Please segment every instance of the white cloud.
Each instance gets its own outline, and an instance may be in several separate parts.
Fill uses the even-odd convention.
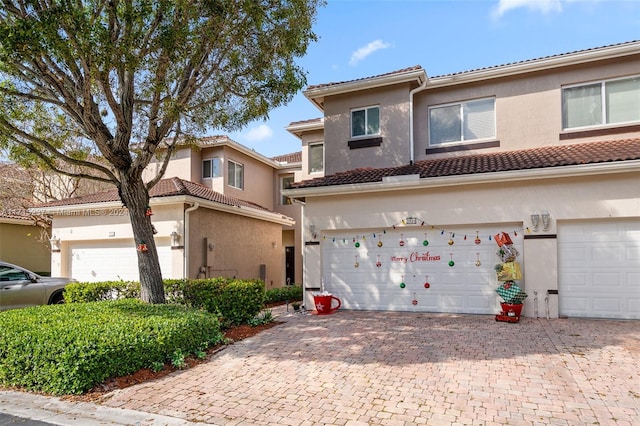
[[[376,40],[371,42],[365,46],[360,48],[354,52],[351,56],[349,63],[350,66],[354,66],[360,61],[364,59],[373,53],[379,50],[384,49],[391,47],[391,44],[383,42],[382,40]]]
[[[257,142],[262,141],[269,138],[273,135],[273,131],[267,124],[262,124],[258,126],[251,129],[246,132],[245,136],[248,141],[253,142]]]
[[[494,17],[499,17],[503,15],[508,11],[514,9],[525,7],[531,10],[538,11],[543,13],[560,12],[562,11],[562,4],[563,0],[499,0],[498,5],[494,8],[493,13]]]

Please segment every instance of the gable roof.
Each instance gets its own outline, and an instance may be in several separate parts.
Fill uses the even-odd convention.
[[[640,138],[627,139],[545,147],[443,158],[422,160],[409,165],[385,168],[361,168],[300,182],[291,187],[296,189],[382,182],[384,178],[413,175],[418,175],[422,179],[452,176],[533,169],[537,169],[633,160],[640,160]]]
[[[322,111],[325,97],[394,84],[409,82],[418,85],[426,82],[428,88],[433,88],[460,84],[551,69],[564,66],[616,58],[629,55],[640,55],[640,40],[614,44],[526,60],[432,77],[427,77],[426,71],[418,65],[378,75],[346,81],[328,83],[308,86],[302,94]]]
[[[234,207],[246,207],[267,212],[271,211],[257,204],[246,201],[219,193],[205,186],[176,177],[162,179],[151,189],[149,194],[151,199],[168,197],[181,195],[186,196],[190,196],[204,200]],[[83,196],[53,201],[37,205],[35,209],[91,204],[114,202],[121,201],[116,188],[109,190]]]
[[[302,161],[302,153],[301,151],[297,151],[297,152],[286,154],[276,156],[271,158],[274,161],[278,163],[283,164],[301,163]]]

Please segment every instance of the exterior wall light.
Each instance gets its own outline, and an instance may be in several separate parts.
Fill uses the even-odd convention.
[[[531,214],[531,220],[532,228],[531,226],[532,231],[536,232],[539,228],[540,214],[538,213],[535,213]]]
[[[185,247],[182,245],[181,244],[181,240],[182,236],[175,231],[174,231],[170,234],[171,240],[171,248],[174,249],[181,249]]]
[[[61,245],[61,240],[57,237],[53,236],[50,240],[51,251],[57,253],[61,251],[60,249]]]
[[[543,212],[542,214],[541,212],[542,226],[543,231],[547,231],[549,229],[550,221],[550,213],[546,212]]]

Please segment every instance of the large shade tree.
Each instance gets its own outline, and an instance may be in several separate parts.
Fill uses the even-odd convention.
[[[57,172],[114,184],[129,214],[135,240],[147,243],[149,250],[138,254],[142,300],[153,303],[163,303],[165,299],[159,262],[150,219],[145,214],[149,201],[149,190],[162,176],[178,141],[215,129],[234,130],[256,119],[266,118],[271,109],[286,104],[306,83],[306,73],[296,62],[316,38],[312,28],[321,0],[0,0],[0,146],[8,150],[15,159],[33,158]],[[155,177],[143,181],[143,170],[155,156],[160,158],[162,166]]]

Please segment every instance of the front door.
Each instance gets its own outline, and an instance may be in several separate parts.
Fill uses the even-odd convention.
[[[285,248],[285,263],[286,285],[293,285],[295,282],[295,247],[291,246]]]

